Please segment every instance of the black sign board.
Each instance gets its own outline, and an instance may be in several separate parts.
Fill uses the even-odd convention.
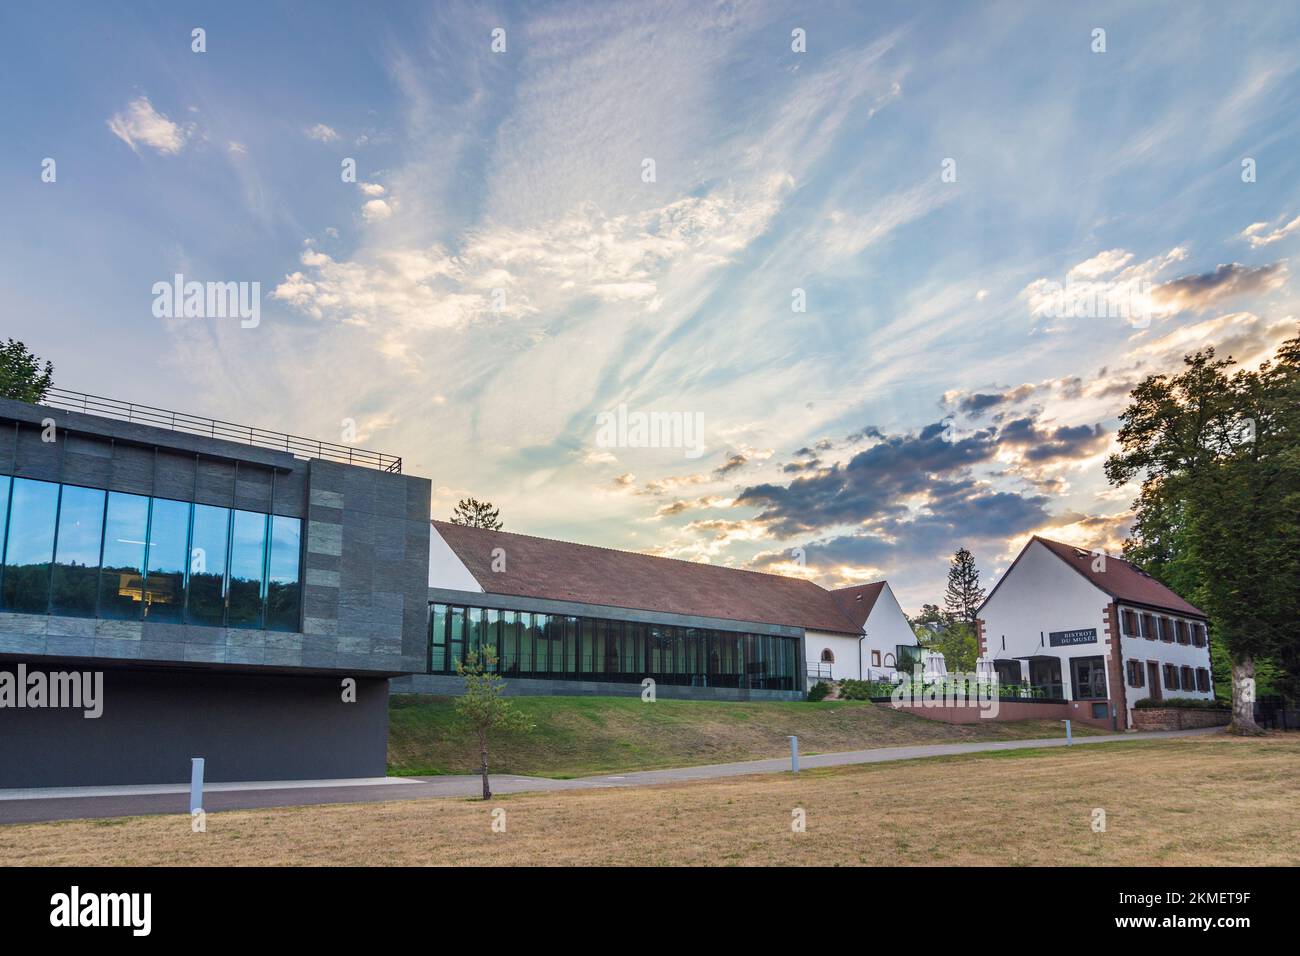
[[[1049,644],[1053,647],[1068,646],[1097,643],[1097,628],[1089,628],[1049,633]]]

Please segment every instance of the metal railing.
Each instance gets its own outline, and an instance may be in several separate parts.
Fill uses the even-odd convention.
[[[813,661],[807,662],[807,676],[811,679],[823,679],[828,680],[833,679],[833,666],[831,662]]]
[[[401,474],[402,458],[373,451],[188,414],[59,388],[51,388],[42,400],[43,405],[160,428],[246,444],[290,453],[298,457],[323,459],[379,469],[385,472]]]

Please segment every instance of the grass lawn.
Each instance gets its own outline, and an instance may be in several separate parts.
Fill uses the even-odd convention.
[[[490,765],[493,771],[562,778],[592,774],[778,757],[789,753],[788,735],[798,735],[801,753],[810,754],[899,745],[989,740],[1064,737],[1063,724],[1053,720],[1001,723],[987,720],[970,726],[949,725],[866,702],[707,702],[661,700],[649,705],[636,697],[511,697],[512,705],[527,715],[537,727],[532,733],[501,738],[491,746]],[[471,741],[454,727],[453,698],[401,695],[391,701],[388,758],[389,772],[400,776],[476,772],[479,758]],[[1095,730],[1076,724],[1075,734],[1097,734]]]
[[[789,864],[858,865],[1294,865],[1300,862],[1300,733],[1256,739],[1219,736],[1136,741],[891,763],[646,788],[585,790],[507,796],[490,802],[446,799],[210,813],[207,834],[192,834],[188,815],[0,827],[0,865],[448,865]],[[490,812],[506,809],[506,833],[492,833]],[[792,810],[806,811],[807,832],[791,832]],[[1105,833],[1091,828],[1095,807],[1106,811]]]

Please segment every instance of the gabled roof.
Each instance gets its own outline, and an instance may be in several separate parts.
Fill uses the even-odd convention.
[[[886,585],[885,580],[866,584],[831,590],[831,594],[843,613],[860,629],[864,626],[879,596]]]
[[[523,535],[434,521],[434,527],[485,592],[491,593],[723,619],[857,635],[861,632],[830,592],[808,580]],[[505,571],[492,571],[493,549],[504,548]]]
[[[1008,578],[1021,558],[1034,542],[1039,542],[1050,552],[1073,568],[1095,586],[1116,600],[1182,615],[1209,619],[1206,614],[1133,564],[1119,557],[1106,556],[1104,571],[1093,569],[1094,555],[1091,551],[1034,535],[1020,553],[982,604],[980,609],[987,605],[1003,582]]]

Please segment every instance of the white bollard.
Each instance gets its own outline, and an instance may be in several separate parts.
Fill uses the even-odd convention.
[[[204,758],[192,758],[192,766],[190,792],[190,813],[203,810],[202,800],[204,769]]]
[[[792,773],[798,773],[799,768],[798,757],[798,743],[797,736],[790,736],[791,748]]]
[[[1066,729],[1067,745],[1072,745],[1072,736],[1071,721],[1068,719],[1065,720]]]

